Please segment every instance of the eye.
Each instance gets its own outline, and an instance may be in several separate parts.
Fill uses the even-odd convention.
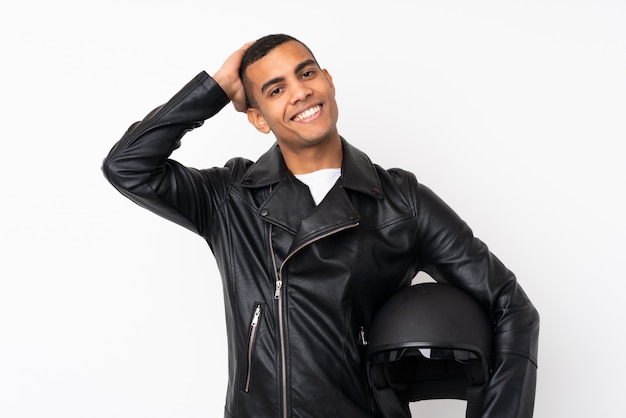
[[[268,92],[269,96],[276,96],[280,94],[283,90],[283,88],[281,87],[276,87]]]
[[[315,70],[306,70],[308,71],[304,71],[301,76],[301,79],[307,79],[312,78],[315,74]]]

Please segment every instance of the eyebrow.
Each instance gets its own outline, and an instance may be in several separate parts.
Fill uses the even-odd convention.
[[[283,81],[286,79],[283,77],[276,77],[264,83],[261,88],[261,93],[263,93],[272,85]],[[313,59],[309,59],[300,63],[295,67],[294,72],[294,73],[298,73],[304,68],[308,66],[313,64],[315,65],[317,64],[315,60]]]

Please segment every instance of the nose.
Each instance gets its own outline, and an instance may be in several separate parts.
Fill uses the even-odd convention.
[[[292,103],[296,103],[300,101],[305,101],[308,97],[312,95],[312,90],[309,86],[302,82],[298,82],[293,85],[292,91]]]

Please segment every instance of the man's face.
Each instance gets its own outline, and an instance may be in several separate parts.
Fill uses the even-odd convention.
[[[266,133],[273,132],[280,146],[287,147],[294,152],[327,141],[338,138],[337,128],[338,110],[335,98],[335,90],[330,74],[325,70],[321,70],[306,47],[295,41],[290,41],[276,47],[264,57],[249,66],[246,71],[247,84],[252,106],[248,111],[249,121],[260,131]]]

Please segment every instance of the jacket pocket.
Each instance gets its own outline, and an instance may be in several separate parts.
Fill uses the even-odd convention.
[[[362,325],[359,330],[358,339],[358,345],[360,349],[361,361],[362,365],[361,372],[364,386],[367,393],[367,399],[370,413],[376,416],[379,413],[375,398],[370,385],[369,368],[370,367],[369,360],[367,353],[368,338],[366,330],[366,326]]]
[[[249,393],[250,391],[250,385],[252,377],[254,360],[255,350],[254,348],[259,328],[261,316],[263,312],[263,305],[258,302],[255,306],[250,323],[246,357],[246,371],[243,388],[244,392]]]

